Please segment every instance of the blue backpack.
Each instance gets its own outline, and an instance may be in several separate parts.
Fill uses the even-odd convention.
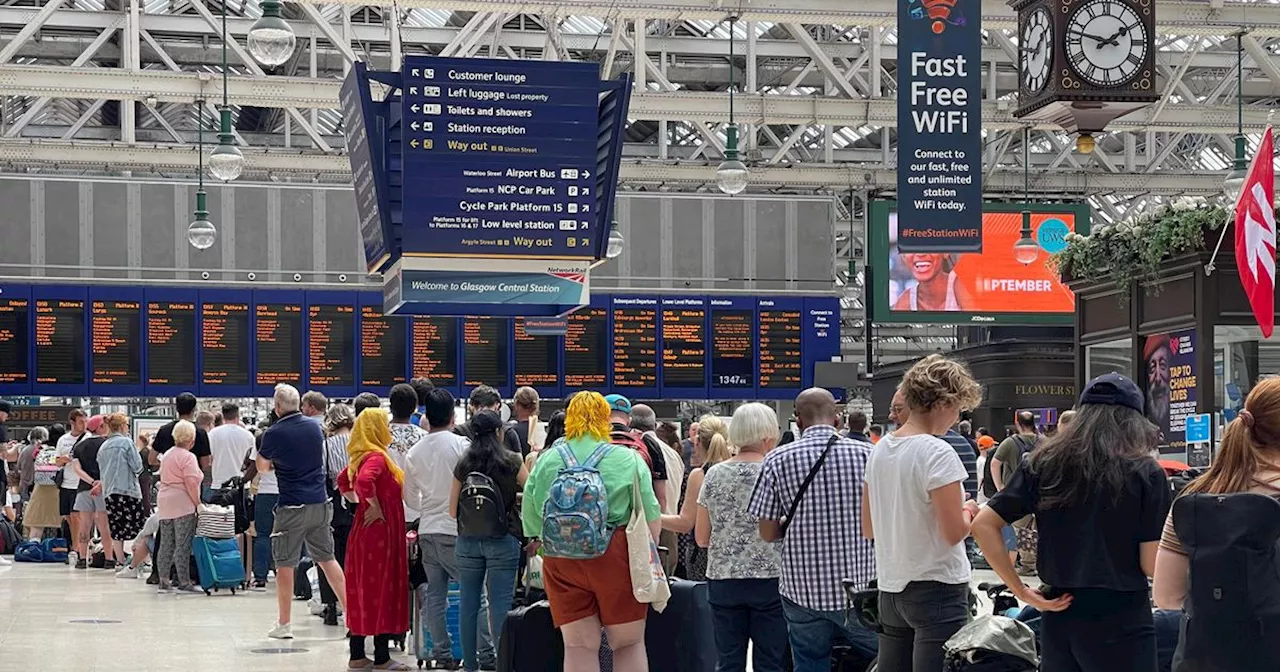
[[[598,465],[613,448],[611,444],[601,443],[583,464],[578,463],[567,443],[557,442],[554,447],[565,464],[550,484],[543,510],[542,550],[545,556],[572,559],[590,559],[602,556],[608,548],[612,531],[607,525],[608,511],[608,496]]]
[[[65,562],[68,558],[69,546],[67,540],[62,538],[51,538],[43,540],[42,549],[45,563],[58,563]]]

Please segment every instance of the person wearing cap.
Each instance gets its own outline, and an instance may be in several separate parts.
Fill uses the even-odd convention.
[[[632,403],[627,397],[617,394],[611,394],[604,398],[610,409],[611,439],[615,444],[630,446],[638,451],[651,472],[653,489],[661,508],[665,509],[667,505],[667,488],[668,474],[665,457],[657,440],[631,428]]]
[[[1075,419],[1046,440],[1015,470],[1005,488],[991,499],[975,520],[972,531],[993,569],[1019,600],[1042,611],[1042,670],[1154,672],[1157,668],[1156,641],[1147,580],[1155,573],[1157,553],[1172,497],[1164,471],[1152,456],[1158,444],[1158,429],[1146,418],[1143,391],[1131,380],[1114,372],[1092,380],[1081,394]],[[1033,512],[1039,527],[1039,577],[1049,588],[1033,589],[1025,585],[1002,550],[1001,528]]]
[[[1171,341],[1167,334],[1158,334],[1146,337],[1143,355],[1147,377],[1146,401],[1145,412],[1148,417],[1162,433],[1169,430],[1170,394],[1170,369]]]
[[[95,525],[101,535],[104,548],[113,548],[113,544],[98,460],[99,451],[109,435],[109,429],[104,415],[94,415],[87,420],[86,427],[88,437],[76,444],[72,452],[71,467],[79,479],[76,498],[73,509],[78,519],[78,536],[74,543],[78,557],[76,569],[87,569],[87,548]],[[114,561],[108,559],[103,568],[113,570],[117,567]]]

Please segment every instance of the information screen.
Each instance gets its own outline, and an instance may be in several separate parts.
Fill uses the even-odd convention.
[[[641,387],[657,387],[657,329],[658,313],[655,301],[650,301],[651,307],[618,307],[616,302],[613,310],[614,370],[614,386],[626,388]]]
[[[697,388],[706,386],[705,308],[688,305],[670,305],[664,300],[662,323],[663,345],[663,372],[664,386],[679,388]],[[674,299],[672,303],[695,302],[700,304],[701,300]]]
[[[546,387],[559,385],[559,346],[558,337],[551,335],[530,335],[525,333],[524,318],[516,318],[514,327],[515,369],[515,386]]]
[[[282,383],[300,386],[302,377],[302,308],[300,304],[280,303],[269,303],[256,305],[257,372],[256,385],[271,386]]]
[[[711,338],[711,348],[712,386],[720,388],[751,388],[754,384],[753,376],[754,364],[752,360],[753,328],[754,311],[747,309],[712,309],[711,318],[712,329]]]
[[[463,367],[465,374],[464,387],[472,387],[486,385],[497,388],[508,387],[509,376],[507,369],[508,355],[507,346],[506,321],[489,317],[463,317]]]
[[[147,333],[148,345],[147,356],[148,384],[167,385],[190,386],[196,384],[196,323],[195,304],[191,302],[147,302]]]
[[[381,389],[388,388],[396,384],[406,382],[405,349],[405,334],[402,319],[385,317],[378,306],[361,306],[361,385]]]
[[[458,377],[457,332],[457,318],[433,316],[429,317],[414,317],[412,327],[413,377],[427,377],[433,384],[442,387],[453,387],[457,385]]]
[[[141,304],[137,301],[93,301],[91,305],[91,328],[92,384],[140,384],[142,380],[141,351]]]
[[[202,383],[216,385],[250,385],[250,349],[251,341],[249,304],[214,302],[201,304],[203,333],[201,343],[203,366]]]
[[[52,384],[82,384],[86,381],[84,304],[83,300],[50,300],[36,300],[35,339],[35,374],[37,383]]]
[[[25,298],[2,298],[0,302],[0,384],[23,384],[29,382],[28,362],[29,342],[29,319],[30,301]]]
[[[564,344],[564,386],[575,388],[598,388],[607,385],[608,327],[608,311],[604,308],[583,308],[569,315]]]
[[[761,310],[759,314],[760,388],[772,388],[795,389],[802,385],[801,310]]]
[[[309,305],[308,310],[308,328],[309,342],[308,360],[309,386],[330,386],[353,387],[355,383],[355,347],[356,333],[355,310],[351,305]]]

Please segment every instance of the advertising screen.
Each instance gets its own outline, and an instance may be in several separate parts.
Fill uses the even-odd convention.
[[[1143,370],[1145,374],[1144,394],[1147,418],[1160,429],[1161,453],[1178,453],[1186,450],[1185,432],[1187,418],[1197,412],[1197,386],[1195,329],[1174,332],[1148,335],[1143,340]]]
[[[892,202],[875,202],[870,209],[869,225],[874,321],[881,322],[974,324],[979,323],[1069,323],[1076,303],[1073,294],[1047,264],[1050,255],[1064,249],[1066,234],[1075,231],[1085,233],[1088,229],[1088,206],[1031,203],[1031,240],[1035,242],[1037,255],[1027,264],[1015,257],[1014,246],[1022,236],[1021,204],[985,204],[983,215],[981,252],[904,252],[899,249],[900,218]]]

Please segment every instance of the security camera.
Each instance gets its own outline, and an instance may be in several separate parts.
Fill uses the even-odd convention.
[[[247,280],[252,281],[256,280],[256,273],[250,271],[247,275]]]
[[[346,274],[340,274],[338,277],[338,281],[344,283],[348,280]]]
[[[201,274],[201,278],[202,280],[206,280],[210,279],[211,275],[208,271],[203,271]]]
[[[296,282],[301,282],[302,280],[302,275],[296,272],[293,276],[293,280]]]

